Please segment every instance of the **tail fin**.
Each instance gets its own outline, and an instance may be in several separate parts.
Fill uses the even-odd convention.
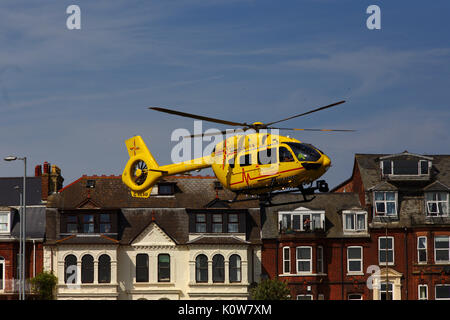
[[[122,180],[131,190],[133,197],[147,197],[150,195],[151,189],[157,181],[166,171],[159,170],[159,166],[147,147],[144,142],[141,136],[135,136],[125,141],[126,146],[130,157],[122,174]]]

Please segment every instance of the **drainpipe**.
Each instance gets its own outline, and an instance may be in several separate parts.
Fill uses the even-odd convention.
[[[341,300],[344,300],[344,257],[343,259],[344,251],[344,240],[342,237],[341,242]]]
[[[405,284],[406,288],[405,292],[406,296],[406,300],[408,300],[408,277],[409,279],[408,266],[409,262],[408,261],[408,246],[407,235],[408,237],[407,231],[407,227],[404,228],[405,234],[404,242],[405,250],[405,263],[406,261],[405,268],[406,266],[405,275],[406,273],[405,280]]]
[[[277,237],[276,242],[276,279],[278,279],[279,270],[278,266],[279,262],[279,256],[278,252],[279,248],[279,241]]]
[[[36,254],[35,239],[31,240],[33,241],[33,278],[35,277],[36,271]]]

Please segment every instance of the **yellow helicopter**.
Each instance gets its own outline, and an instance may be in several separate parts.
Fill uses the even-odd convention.
[[[226,188],[236,193],[235,202],[239,194],[253,194],[269,201],[276,194],[287,192],[300,191],[304,197],[303,202],[308,201],[305,196],[313,194],[316,189],[322,192],[328,192],[328,186],[325,180],[315,181],[320,177],[327,171],[331,164],[330,158],[317,148],[311,145],[289,137],[271,133],[267,130],[330,131],[348,132],[353,130],[316,129],[279,128],[271,125],[339,105],[346,101],[341,101],[270,123],[255,122],[251,124],[234,122],[192,114],[158,107],[150,107],[150,109],[162,112],[190,118],[233,126],[243,127],[243,135],[234,135],[216,144],[213,152],[209,155],[183,162],[159,166],[144,142],[141,136],[135,136],[125,141],[130,158],[127,163],[122,174],[122,180],[131,190],[132,196],[146,198],[150,196],[152,188],[161,177],[179,174],[211,167],[220,183]],[[229,133],[229,130],[211,134],[192,135],[185,138]],[[311,185],[316,181],[316,186]]]

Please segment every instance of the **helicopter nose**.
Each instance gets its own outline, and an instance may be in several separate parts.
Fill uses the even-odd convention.
[[[331,163],[331,161],[329,157],[325,155],[323,155],[322,166],[326,169],[328,169],[330,167]]]

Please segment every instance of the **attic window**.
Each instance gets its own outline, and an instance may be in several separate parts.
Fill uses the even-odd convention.
[[[429,173],[430,162],[427,160],[403,160],[399,159],[397,160],[383,160],[381,163],[381,167],[383,175],[399,175],[397,176],[406,175],[413,176],[424,175],[428,175]]]
[[[172,183],[159,183],[158,186],[158,195],[173,195],[174,193],[174,186],[176,186]]]
[[[87,180],[86,187],[87,188],[95,188],[95,180]]]

